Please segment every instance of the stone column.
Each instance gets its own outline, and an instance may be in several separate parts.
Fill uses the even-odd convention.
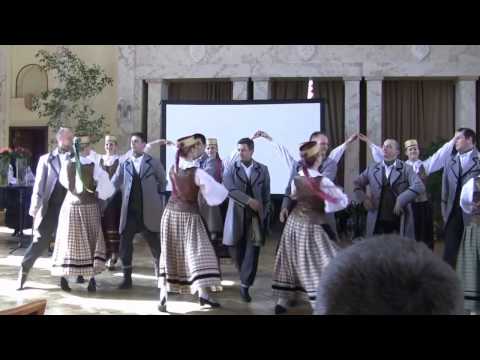
[[[271,85],[269,78],[263,78],[252,78],[253,84],[254,82],[253,89],[253,96],[254,100],[266,100],[271,99],[271,89],[270,85]]]
[[[346,138],[360,131],[360,83],[361,77],[344,77],[345,87],[345,138]],[[345,191],[349,198],[349,199],[353,199],[353,181],[359,173],[359,143],[357,141],[349,146],[345,153],[345,174],[344,179]]]
[[[159,78],[158,80],[148,80],[148,104],[147,127],[147,135],[149,142],[161,138],[161,106],[160,102],[167,99],[168,93],[168,82]],[[160,149],[157,145],[153,152],[152,152],[156,158],[160,155]]]
[[[367,84],[367,135],[374,144],[381,146],[382,142],[382,85],[383,77],[365,77]],[[373,161],[373,159],[369,148],[367,145],[367,165]]]
[[[0,146],[4,147],[8,145],[8,134],[7,136],[8,128],[8,104],[10,96],[9,95],[8,79],[9,59],[9,50],[7,46],[0,46]]]
[[[479,77],[459,77],[456,84],[455,105],[455,128],[464,127],[472,128],[476,132],[476,81]]]
[[[233,85],[232,96],[232,100],[247,100],[248,98],[248,78],[232,78],[231,80]]]

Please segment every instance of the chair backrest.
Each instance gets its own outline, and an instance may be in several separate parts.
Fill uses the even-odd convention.
[[[47,300],[38,300],[30,303],[26,304],[6,310],[0,311],[0,315],[44,315],[45,310],[47,302]]]

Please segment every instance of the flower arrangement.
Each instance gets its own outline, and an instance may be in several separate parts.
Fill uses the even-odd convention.
[[[32,156],[32,153],[28,149],[21,147],[16,147],[14,151],[14,155],[16,159],[20,158],[29,160]]]
[[[10,162],[10,161],[12,154],[12,149],[7,147],[2,147],[4,148],[0,148],[0,186],[7,186],[8,184],[8,173]]]

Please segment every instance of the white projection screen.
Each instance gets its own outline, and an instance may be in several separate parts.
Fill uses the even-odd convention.
[[[304,100],[300,101],[234,101],[227,103],[185,102],[162,101],[162,117],[161,130],[162,136],[173,141],[181,137],[201,132],[207,138],[218,138],[219,154],[222,159],[227,158],[236,147],[239,139],[252,136],[256,130],[264,130],[273,137],[274,141],[286,146],[295,159],[299,159],[298,148],[301,143],[307,141],[311,133],[315,131],[323,130],[324,109],[323,100]],[[283,194],[288,183],[290,171],[285,161],[278,151],[268,140],[261,138],[255,141],[254,159],[268,166],[271,179],[271,195]],[[162,161],[166,166],[167,174],[174,162],[176,149],[169,145],[166,150],[162,152]],[[170,180],[166,190],[171,191]]]

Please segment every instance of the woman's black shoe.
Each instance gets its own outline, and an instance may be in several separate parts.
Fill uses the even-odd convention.
[[[286,308],[282,306],[277,304],[275,307],[275,315],[278,315],[283,314],[287,312],[287,309]]]
[[[199,302],[201,306],[208,305],[209,305],[213,308],[217,308],[220,307],[220,304],[209,299],[205,299],[201,297],[199,297]]]
[[[96,282],[94,278],[92,277],[90,280],[87,288],[88,292],[96,292]]]
[[[70,288],[67,280],[63,277],[61,277],[60,282],[61,289],[64,291],[69,292],[71,291],[71,288]]]

